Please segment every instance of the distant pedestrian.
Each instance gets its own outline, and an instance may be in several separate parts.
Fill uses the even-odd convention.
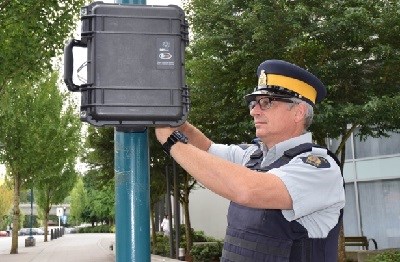
[[[169,215],[165,215],[161,224],[161,228],[164,233],[164,236],[169,236],[170,234],[170,222],[168,216]]]
[[[7,230],[6,228],[7,236],[9,236],[11,235],[11,229],[10,225],[7,225]]]

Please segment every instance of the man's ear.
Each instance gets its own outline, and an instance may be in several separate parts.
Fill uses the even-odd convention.
[[[305,117],[307,109],[307,107],[303,102],[299,104],[293,108],[295,111],[295,121],[298,122],[302,121]]]

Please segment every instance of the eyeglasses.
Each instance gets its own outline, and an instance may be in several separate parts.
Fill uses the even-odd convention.
[[[258,104],[260,106],[261,110],[266,110],[270,108],[271,108],[273,100],[274,101],[279,101],[289,103],[294,103],[294,101],[293,101],[288,98],[273,97],[269,97],[265,96],[266,97],[262,97],[259,99],[255,99],[257,100],[250,101],[248,106],[250,111],[251,110]]]

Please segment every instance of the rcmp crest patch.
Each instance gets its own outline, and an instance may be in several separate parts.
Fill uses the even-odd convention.
[[[314,155],[310,155],[306,157],[301,157],[302,161],[307,164],[314,166],[318,168],[328,168],[331,166],[327,159],[326,159],[323,157]]]

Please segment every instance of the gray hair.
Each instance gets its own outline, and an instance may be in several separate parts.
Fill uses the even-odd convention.
[[[314,112],[313,106],[306,102],[298,98],[290,98],[291,101],[293,101],[293,104],[289,104],[289,107],[292,108],[294,104],[301,104],[301,103],[305,105],[307,109],[304,119],[304,129],[307,130],[310,126],[311,125],[313,120]]]

